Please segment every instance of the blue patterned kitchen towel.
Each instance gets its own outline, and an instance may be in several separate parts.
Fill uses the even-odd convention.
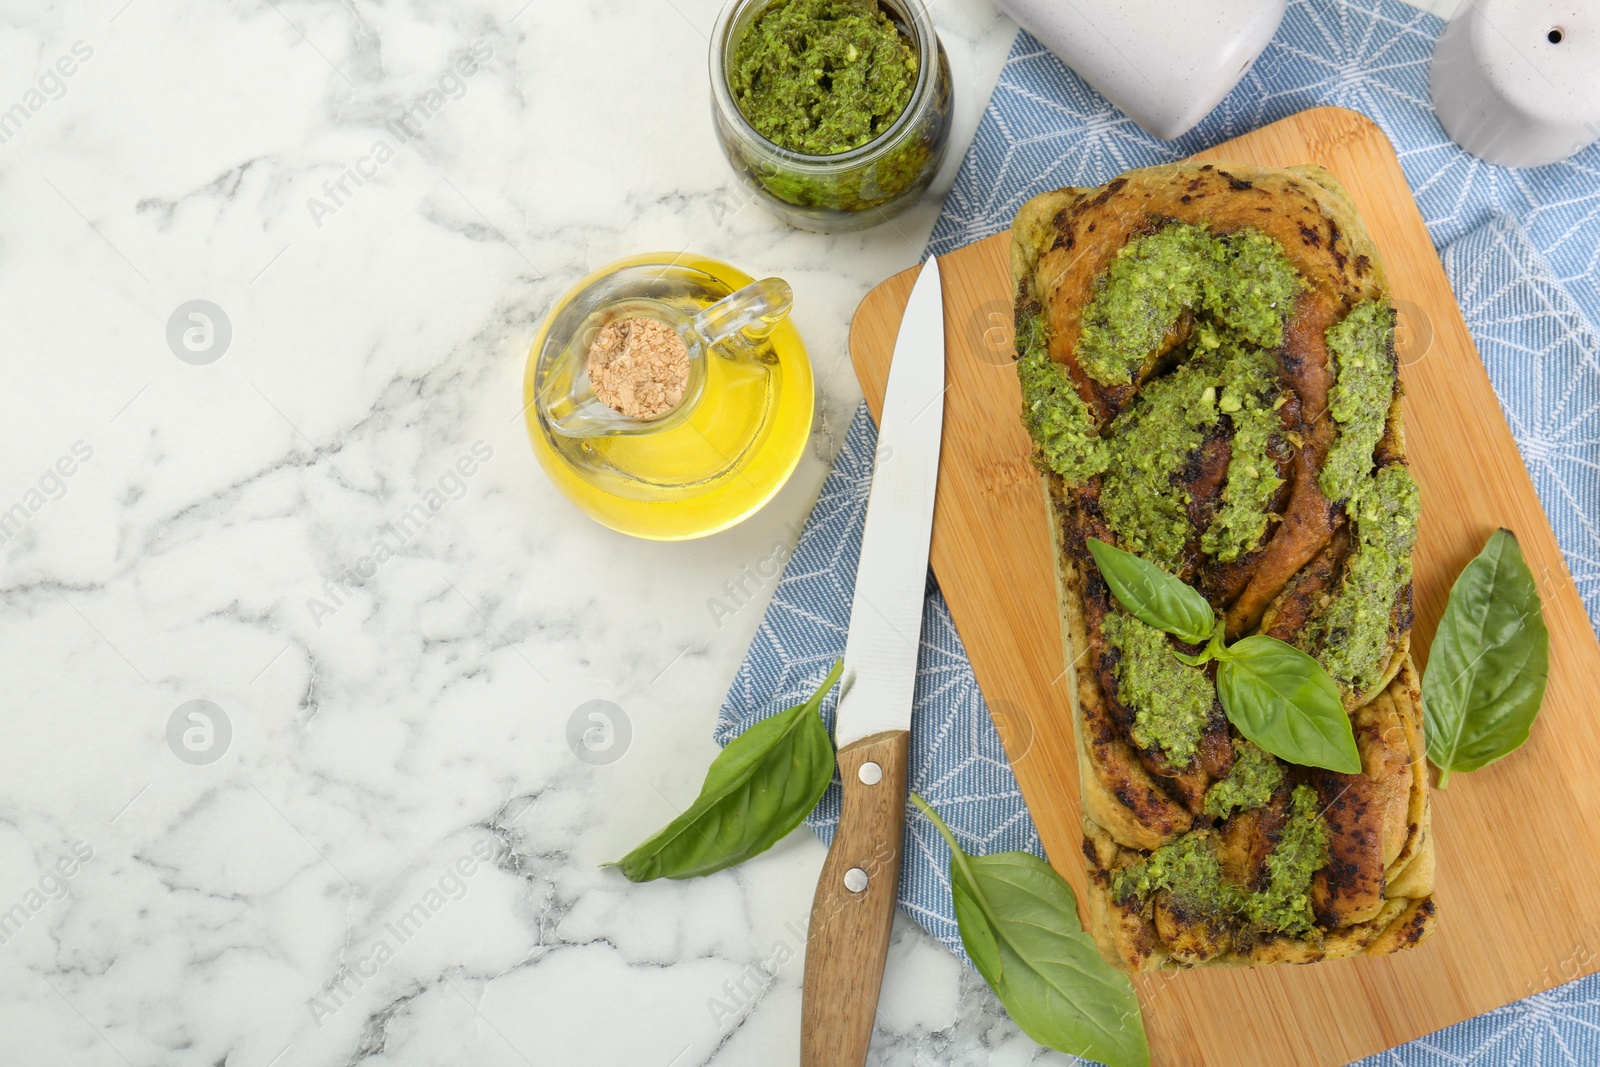
[[[1244,80],[1201,125],[1175,142],[1159,142],[1144,133],[1026,34],[1019,34],[933,233],[930,250],[939,254],[1006,229],[1020,203],[1039,192],[1067,185],[1095,186],[1132,167],[1171,161],[1307,108],[1331,103],[1362,111],[1392,139],[1593,622],[1600,620],[1600,320],[1600,145],[1563,163],[1524,172],[1489,166],[1457,149],[1438,126],[1428,103],[1428,62],[1441,20],[1392,0],[1292,0],[1279,32]],[[720,714],[715,738],[724,744],[753,722],[804,699],[843,649],[877,434],[860,409]],[[930,579],[913,716],[911,786],[937,806],[967,848],[980,853],[1017,849],[1040,852],[1040,844],[943,599]],[[1364,1061],[1362,1067],[1522,1063],[1600,1065],[1600,975],[1561,986]],[[923,818],[911,818],[908,827],[900,906],[954,951],[961,953],[945,872],[949,854]],[[820,837],[831,841],[840,802],[835,784],[809,822]]]
[[[857,413],[723,707],[715,736],[724,745],[751,723],[804,700],[818,685],[835,659],[843,655],[876,448],[877,432],[863,403]],[[983,853],[1024,849],[1043,855],[1038,837],[945,602],[931,576],[924,610],[912,722],[909,787],[933,803],[969,851]],[[954,951],[962,953],[947,881],[948,850],[926,819],[909,818],[899,900],[904,909]],[[839,814],[840,792],[835,781],[807,823],[825,840],[831,841]],[[831,694],[823,709],[832,735],[835,697]]]
[[[1446,246],[1441,257],[1507,419],[1592,622],[1600,628],[1600,331],[1558,280],[1524,228],[1514,217],[1498,215]],[[1600,212],[1599,200],[1590,205],[1590,212]],[[1600,1064],[1600,1053],[1589,1062]],[[1597,252],[1590,237],[1590,254]]]

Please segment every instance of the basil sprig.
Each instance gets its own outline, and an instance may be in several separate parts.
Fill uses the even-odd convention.
[[[1465,568],[1455,582],[1432,645],[1422,688],[1428,758],[1440,769],[1438,787],[1445,788],[1451,772],[1476,770],[1511,753],[1526,741],[1544,695],[1548,671],[1548,636],[1536,583],[1514,535],[1502,528],[1491,535],[1481,553]]]
[[[1127,976],[1109,967],[1078,923],[1074,892],[1051,867],[1030,854],[1016,852],[969,858],[957,844],[949,828],[919,795],[909,798],[928,815],[950,846],[953,901],[963,941],[979,970],[1024,1032],[1043,1045],[1102,1061],[1108,1067],[1148,1067],[1149,1054],[1138,1001]],[[711,765],[699,797],[687,811],[615,864],[631,881],[696,877],[734,866],[768,849],[797,826],[819,801],[833,774],[836,758],[819,713],[822,700],[838,679],[843,665],[837,662],[816,692],[803,704],[755,724],[728,745]]]
[[[1298,648],[1266,634],[1245,637],[1218,655],[1217,689],[1227,715],[1245,737],[1272,754],[1301,765],[1322,767],[1344,774],[1360,773],[1362,765],[1350,722],[1336,684],[1317,660]]]
[[[1032,854],[1017,851],[970,857],[960,848],[948,826],[924,799],[912,792],[909,799],[926,814],[951,849],[950,878],[954,908],[963,943],[975,965],[1019,1027],[1039,1044],[1115,1067],[1145,1067],[1150,1060],[1139,1004],[1127,975],[1108,966],[1078,921],[1074,891],[1051,866]]]
[[[661,878],[684,879],[710,874],[736,865],[763,852],[797,827],[819,802],[832,777],[836,756],[819,711],[824,697],[840,677],[843,663],[837,660],[823,682],[806,702],[754,724],[724,748],[711,765],[697,800],[677,818],[614,864],[630,881],[639,882]]]
[[[1113,595],[1126,610],[1145,623],[1193,644],[1205,643],[1212,634],[1215,620],[1211,607],[1196,589],[1168,574],[1155,564],[1094,538],[1088,538],[1087,546]]]
[[[1191,644],[1206,642],[1206,648],[1195,657],[1173,652],[1184,663],[1197,667],[1212,659],[1218,661],[1217,684],[1219,697],[1228,719],[1246,739],[1287,762],[1350,774],[1361,772],[1361,758],[1336,684],[1314,657],[1272,636],[1254,635],[1229,646],[1225,643],[1222,624],[1199,592],[1157,566],[1092,537],[1086,543],[1118,604],[1142,621]]]

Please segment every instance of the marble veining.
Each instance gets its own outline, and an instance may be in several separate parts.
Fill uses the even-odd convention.
[[[835,239],[788,230],[748,200],[715,149],[704,65],[717,0],[329,3],[271,0],[203,6],[108,0],[10,6],[0,27],[0,437],[0,684],[0,1063],[75,1067],[783,1063],[797,1059],[801,931],[823,849],[802,833],[743,869],[689,884],[633,885],[602,868],[691,799],[710,758],[714,713],[771,588],[748,577],[792,542],[860,395],[845,352],[848,316],[871,285],[916,261],[1015,29],[984,0],[939,0],[934,14],[959,86],[953,153],[933,194],[892,226]],[[559,294],[593,268],[638,251],[691,248],[789,281],[820,385],[814,445],[782,496],[744,527],[696,544],[650,545],[604,531],[568,506],[533,463],[520,421],[522,362],[543,313]],[[1052,1059],[1015,1030],[978,980],[909,922],[898,924],[873,1062],[1010,1064]],[[568,725],[585,705],[605,710],[626,751],[609,763],[577,758]]]
[[[797,1062],[802,931],[823,848],[802,832],[744,868],[695,882],[633,885],[603,868],[690,800],[711,757],[714,714],[771,589],[753,576],[792,542],[860,396],[845,350],[848,317],[872,284],[916,262],[1016,29],[985,0],[932,3],[958,88],[952,155],[927,199],[889,226],[832,238],[788,230],[748,199],[716,151],[704,67],[718,0],[465,0],[461,3],[274,0],[184,6],[157,0],[12,3],[0,21],[0,662],[0,1063],[81,1067],[604,1064],[683,1067]],[[778,500],[737,530],[689,545],[636,542],[595,526],[564,501],[533,463],[520,420],[522,364],[542,314],[568,286],[607,261],[650,249],[692,249],[789,280],[820,384],[812,449]],[[1020,1034],[979,979],[902,916],[897,919],[871,1063],[882,1065],[1066,1063]],[[592,727],[612,731],[604,758],[569,740]]]

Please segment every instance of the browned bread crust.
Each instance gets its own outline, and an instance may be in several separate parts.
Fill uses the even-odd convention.
[[[1196,800],[1225,771],[1202,754],[1186,769],[1163,768],[1135,745],[1108,689],[1101,621],[1111,602],[1084,543],[1090,535],[1113,541],[1098,513],[1098,489],[1115,471],[1071,487],[1041,464],[1054,541],[1064,649],[1071,685],[1083,810],[1091,929],[1106,959],[1131,969],[1300,962],[1390,952],[1419,943],[1434,930],[1433,859],[1418,677],[1409,655],[1410,589],[1396,606],[1392,655],[1375,686],[1346,698],[1364,769],[1356,775],[1289,767],[1292,781],[1316,788],[1329,838],[1330,862],[1313,880],[1317,934],[1304,938],[1227,929],[1166,906],[1163,898],[1116,903],[1112,875],[1145,859],[1152,850],[1192,830],[1226,832],[1270,852],[1270,812],[1248,812],[1216,828]],[[1359,301],[1387,297],[1387,282],[1376,250],[1342,187],[1320,167],[1273,170],[1248,165],[1187,163],[1135,170],[1098,189],[1062,189],[1024,204],[1013,226],[1012,264],[1019,318],[1045,315],[1051,358],[1067,370],[1082,399],[1102,426],[1129,405],[1141,384],[1105,386],[1090,379],[1071,358],[1093,283],[1127,241],[1173,220],[1201,224],[1220,234],[1249,226],[1275,238],[1308,286],[1286,319],[1279,371],[1305,414],[1285,492],[1282,520],[1258,550],[1232,568],[1212,566],[1204,580],[1188,575],[1226,615],[1230,638],[1261,631],[1284,637],[1302,625],[1340,569],[1350,540],[1341,503],[1327,500],[1316,477],[1339,430],[1325,413],[1332,376],[1324,333]],[[1378,457],[1381,464],[1404,462],[1401,400],[1396,388]],[[1226,721],[1208,728],[1208,739],[1227,745]]]

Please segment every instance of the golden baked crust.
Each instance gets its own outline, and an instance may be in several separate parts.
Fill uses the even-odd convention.
[[[1190,831],[1231,836],[1266,853],[1275,846],[1266,808],[1216,820],[1197,801],[1225,763],[1203,752],[1184,768],[1170,768],[1134,741],[1116,699],[1100,623],[1113,605],[1083,542],[1092,536],[1115,543],[1099,510],[1099,489],[1117,470],[1069,485],[1039,455],[1054,541],[1063,642],[1069,675],[1083,808],[1091,930],[1107,960],[1131,969],[1300,962],[1397,951],[1425,939],[1434,930],[1433,859],[1418,677],[1409,655],[1410,587],[1396,599],[1387,664],[1372,685],[1345,695],[1364,769],[1356,776],[1290,766],[1290,781],[1317,789],[1331,860],[1313,879],[1312,900],[1317,929],[1310,937],[1230,929],[1175,908],[1164,894],[1117,903],[1112,876]],[[1130,405],[1155,367],[1154,355],[1127,385],[1096,382],[1074,360],[1082,313],[1106,267],[1128,241],[1174,222],[1193,223],[1223,235],[1248,227],[1274,237],[1307,286],[1286,317],[1277,365],[1286,390],[1298,404],[1293,462],[1285,466],[1281,519],[1248,557],[1227,566],[1191,553],[1184,572],[1226,619],[1231,640],[1258,631],[1291,639],[1328,597],[1351,548],[1343,501],[1329,501],[1317,479],[1340,428],[1325,414],[1333,378],[1325,335],[1358,302],[1388,299],[1388,286],[1378,254],[1342,187],[1321,168],[1266,169],[1249,165],[1181,163],[1133,171],[1098,189],[1063,189],[1029,200],[1014,220],[1011,260],[1019,324],[1044,316],[1050,359],[1066,371],[1090,414],[1102,428]],[[1404,444],[1399,391],[1396,386],[1375,463],[1404,465]]]

